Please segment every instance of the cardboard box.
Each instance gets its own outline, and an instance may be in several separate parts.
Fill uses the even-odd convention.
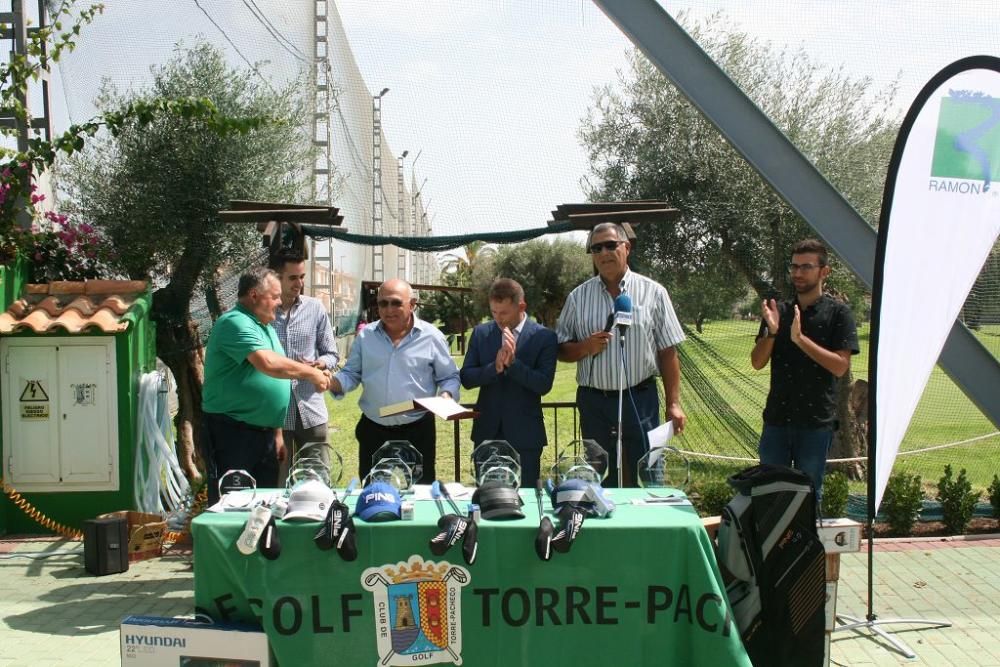
[[[131,562],[162,556],[162,544],[166,530],[166,522],[161,515],[134,511],[119,511],[101,515],[97,518],[126,518],[128,529],[128,560]]]
[[[860,550],[861,542],[861,523],[845,518],[823,520],[822,524],[817,524],[819,537],[827,553],[833,553],[856,552]]]
[[[120,624],[121,666],[126,667],[191,667],[223,664],[234,667],[270,667],[271,663],[266,634],[260,628],[230,624],[212,624],[198,623],[191,620],[145,616],[128,616]]]

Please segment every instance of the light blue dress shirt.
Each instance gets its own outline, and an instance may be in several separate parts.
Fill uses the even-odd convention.
[[[412,329],[395,347],[379,321],[365,327],[354,342],[344,368],[334,375],[346,395],[360,384],[364,386],[359,405],[366,418],[385,426],[395,426],[414,422],[423,416],[424,411],[407,413],[390,417],[379,417],[379,409],[387,405],[448,392],[458,402],[460,387],[459,371],[451,355],[445,338],[436,327],[414,316]],[[342,399],[344,395],[331,392],[335,399]]]

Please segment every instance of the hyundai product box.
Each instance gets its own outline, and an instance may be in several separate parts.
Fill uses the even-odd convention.
[[[121,662],[123,667],[235,667],[271,667],[267,637],[261,629],[251,626],[231,624],[210,624],[181,619],[146,616],[128,616],[120,624]]]

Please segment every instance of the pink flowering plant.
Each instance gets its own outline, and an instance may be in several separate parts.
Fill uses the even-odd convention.
[[[107,263],[110,258],[98,232],[90,224],[73,222],[67,216],[51,210],[42,210],[46,196],[38,192],[35,184],[31,183],[29,196],[21,205],[28,205],[33,220],[30,229],[22,229],[15,221],[17,200],[20,196],[22,176],[15,172],[29,168],[25,162],[0,169],[0,218],[3,228],[0,232],[0,264],[10,264],[19,256],[28,259],[29,282],[49,282],[57,280],[80,280],[97,278],[107,274]]]

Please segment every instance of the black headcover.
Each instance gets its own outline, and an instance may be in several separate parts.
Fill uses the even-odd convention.
[[[318,548],[325,550],[335,548],[344,561],[353,561],[357,558],[356,531],[348,506],[340,501],[334,501],[331,505],[323,522],[314,537],[314,541]]]

